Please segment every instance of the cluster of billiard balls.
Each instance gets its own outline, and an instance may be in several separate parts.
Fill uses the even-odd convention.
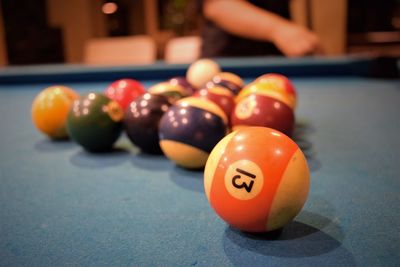
[[[263,232],[278,229],[291,220],[301,209],[307,198],[309,186],[309,173],[306,160],[300,149],[291,138],[294,126],[294,110],[296,103],[296,91],[288,78],[278,74],[265,74],[246,86],[240,77],[232,73],[222,71],[217,62],[207,59],[202,59],[189,66],[186,77],[178,77],[156,84],[146,90],[140,82],[130,79],[124,79],[113,82],[103,93],[90,93],[80,97],[72,89],[62,86],[53,86],[42,91],[35,99],[32,106],[32,118],[38,129],[54,139],[69,137],[89,152],[99,152],[110,151],[124,128],[130,140],[145,153],[163,153],[178,165],[185,168],[204,168],[204,185],[207,198],[218,215],[231,225],[245,231],[254,232]]]

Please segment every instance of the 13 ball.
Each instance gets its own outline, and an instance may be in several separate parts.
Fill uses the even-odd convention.
[[[215,211],[221,218],[234,227],[247,232],[264,232],[279,229],[292,220],[302,208],[307,198],[309,189],[309,169],[304,155],[295,142],[285,135],[273,129],[262,127],[248,127],[231,133],[221,140],[212,151],[205,166],[204,179],[204,185],[207,198]]]

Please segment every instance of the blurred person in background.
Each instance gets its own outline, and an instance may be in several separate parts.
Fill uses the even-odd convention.
[[[289,0],[199,0],[199,7],[205,20],[203,25],[202,36],[203,42],[201,54],[202,57],[223,57],[246,56],[277,55],[282,55],[290,57],[296,57],[315,54],[319,54],[322,52],[318,36],[310,30],[291,21],[289,11]]]

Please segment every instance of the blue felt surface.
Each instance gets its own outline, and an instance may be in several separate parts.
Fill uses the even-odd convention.
[[[277,238],[249,236],[230,228],[214,214],[203,193],[202,173],[180,169],[161,156],[148,156],[141,154],[123,136],[116,145],[122,149],[112,154],[90,155],[71,142],[51,142],[35,130],[30,119],[30,105],[35,95],[44,85],[0,86],[0,266],[64,266],[68,265],[97,266],[297,266],[400,266],[400,235],[399,195],[400,151],[400,85],[399,81],[371,80],[356,78],[297,78],[293,80],[299,92],[299,104],[297,114],[296,140],[305,151],[311,170],[311,189],[309,198],[302,212]],[[81,92],[104,89],[104,83],[70,84]]]

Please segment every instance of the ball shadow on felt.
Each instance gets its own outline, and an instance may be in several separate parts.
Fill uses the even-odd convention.
[[[311,140],[313,135],[316,131],[313,125],[309,122],[305,120],[299,119],[296,123],[294,131],[292,138],[300,148],[304,154],[307,160],[308,165],[311,172],[316,171],[321,168],[322,164],[318,159],[316,149]]]
[[[114,148],[109,151],[104,152],[96,153],[89,152],[82,149],[70,157],[70,162],[74,165],[79,167],[91,169],[98,168],[105,168],[119,165],[128,160],[130,155],[129,151],[123,148]]]
[[[70,150],[71,149],[76,148],[76,144],[71,141],[71,140],[67,138],[63,139],[51,139],[47,138],[39,141],[34,144],[35,151],[36,150],[42,152],[54,152]]]
[[[162,154],[152,154],[141,152],[140,150],[136,150],[131,156],[131,163],[136,167],[147,170],[154,171],[166,170],[170,168],[171,166],[171,162]]]
[[[171,168],[170,173],[170,180],[177,185],[183,188],[184,189],[193,191],[201,193],[204,193],[204,184],[203,180],[204,170],[203,168],[199,169],[186,169],[176,165]]]
[[[328,218],[311,212],[305,212],[304,216],[309,217],[308,220],[316,221],[316,224],[324,227],[319,228],[297,220],[291,222],[282,229],[266,233],[260,234],[246,233],[228,226],[225,231],[223,238],[223,246],[226,254],[232,262],[238,265],[244,264],[250,260],[243,257],[244,253],[240,253],[243,249],[253,252],[262,256],[270,256],[286,258],[296,258],[311,257],[326,254],[333,255],[326,258],[332,260],[332,265],[340,257],[342,263],[349,265],[354,265],[354,260],[353,256],[347,249],[342,246],[343,233],[339,225],[331,225],[335,223]],[[340,232],[339,238],[334,237],[323,230],[323,228],[328,226],[335,229]]]

